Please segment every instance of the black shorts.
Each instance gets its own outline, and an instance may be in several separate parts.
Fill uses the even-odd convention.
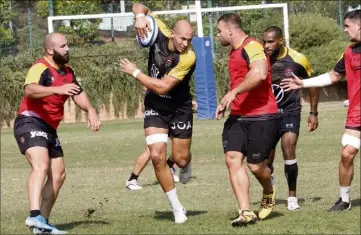
[[[279,122],[279,118],[277,118],[266,120],[239,120],[239,117],[235,116],[230,116],[225,123],[224,126],[222,137],[224,152],[225,153],[229,151],[235,151],[240,152],[247,157],[247,162],[252,164],[256,164],[261,162],[268,158],[270,152],[274,144],[277,140],[277,133]]]
[[[300,129],[301,117],[300,113],[282,113],[280,117],[278,135],[279,133],[279,138],[285,133],[290,132],[295,133],[298,137]]]
[[[32,147],[43,147],[48,149],[49,157],[52,158],[63,157],[63,151],[59,140],[56,131],[54,130],[46,123],[40,118],[24,116],[21,115],[16,118],[14,125],[14,132],[15,138],[17,142],[21,153],[25,154],[26,150]]]
[[[156,110],[145,106],[144,119],[144,129],[151,127],[161,128],[168,129],[168,137],[173,138],[188,139],[192,137],[193,123],[193,114],[192,110],[190,105],[190,107],[176,109],[170,112],[168,111],[162,111]]]

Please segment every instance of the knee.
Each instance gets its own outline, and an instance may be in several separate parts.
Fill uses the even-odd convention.
[[[190,162],[191,160],[191,156],[190,152],[184,152],[180,153],[172,153],[172,157],[173,161],[175,161],[178,167],[183,168],[187,166]]]
[[[294,160],[295,158],[295,151],[296,147],[294,146],[289,146],[283,150],[283,156],[285,160]]]
[[[229,169],[233,167],[234,166],[238,165],[240,156],[239,156],[236,154],[227,152],[225,155],[225,162],[227,166]]]
[[[265,167],[264,168],[264,163],[262,162],[260,163],[254,164],[248,163],[247,165],[250,171],[254,174],[256,174],[263,171]]]
[[[66,178],[66,173],[64,168],[63,170],[58,173],[57,174],[53,176],[53,182],[57,184],[58,185],[62,185],[64,182]]]
[[[341,153],[341,163],[344,165],[349,166],[347,165],[352,165],[354,156],[355,154],[349,151],[348,149],[344,148]]]
[[[163,165],[161,164],[166,164],[166,161],[164,157],[163,158],[160,151],[151,151],[150,154],[151,159],[154,166]]]
[[[32,164],[32,170],[38,173],[45,174],[45,176],[48,172],[49,168],[49,162],[47,161],[43,161],[45,162],[41,162],[34,164]]]

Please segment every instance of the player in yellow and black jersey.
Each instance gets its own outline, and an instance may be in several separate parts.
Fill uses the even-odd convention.
[[[286,92],[279,86],[282,79],[291,77],[292,73],[304,79],[311,77],[312,70],[307,58],[302,54],[290,48],[285,47],[282,30],[276,26],[271,26],[265,30],[263,38],[265,49],[270,58],[272,74],[272,86],[281,116],[278,134],[278,140],[281,139],[281,146],[285,163],[285,174],[287,178],[289,190],[288,205],[288,210],[294,210],[299,208],[298,201],[296,195],[296,187],[298,171],[298,167],[295,155],[295,151],[298,138],[300,125],[301,101],[301,95],[299,90],[293,90]],[[318,125],[317,113],[318,97],[318,91],[316,87],[309,90],[310,98],[310,115],[308,119],[308,127],[309,131],[314,131]],[[274,149],[270,155],[268,163],[273,172],[273,164],[275,152]]]
[[[184,223],[187,219],[185,210],[179,201],[176,191],[172,174],[169,168],[170,162],[174,162],[181,168],[180,177],[181,182],[186,183],[189,179],[191,175],[190,163],[191,159],[190,149],[193,125],[192,100],[190,92],[189,82],[195,69],[195,63],[196,59],[195,54],[191,46],[191,41],[193,37],[193,29],[189,22],[185,20],[181,20],[177,21],[172,31],[155,15],[145,6],[139,3],[134,3],[132,10],[136,17],[135,28],[138,36],[142,36],[150,30],[153,35],[154,29],[149,28],[149,22],[145,16],[150,15],[154,18],[157,26],[158,35],[152,45],[150,45],[148,63],[148,74],[144,74],[137,68],[135,64],[130,62],[126,59],[122,59],[120,63],[122,71],[131,75],[148,88],[144,103],[145,105],[145,112],[144,125],[146,140],[157,178],[171,205],[176,223]],[[168,135],[172,141],[172,161],[166,161]]]

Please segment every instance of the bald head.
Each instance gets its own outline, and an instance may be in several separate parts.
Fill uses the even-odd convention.
[[[59,33],[50,33],[46,35],[44,41],[44,47],[47,48],[52,48],[57,44],[62,41],[66,40],[65,36]]]
[[[183,20],[178,20],[175,25],[173,29],[175,32],[179,32],[184,31],[193,33],[193,29],[191,24],[186,20],[185,20],[181,19]]]
[[[56,64],[61,65],[67,63],[69,60],[69,49],[67,41],[65,36],[59,33],[50,33],[45,36],[44,43],[44,47],[46,55],[52,58]]]

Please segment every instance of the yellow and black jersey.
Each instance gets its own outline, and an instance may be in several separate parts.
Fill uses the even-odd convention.
[[[285,48],[284,53],[276,59],[271,58],[272,82],[272,88],[277,101],[278,107],[282,112],[288,113],[301,112],[301,103],[300,101],[301,95],[299,90],[293,90],[286,92],[280,87],[280,83],[282,79],[292,77],[292,73],[301,78],[304,79],[311,77],[312,69],[309,62],[306,57],[302,54],[290,48]]]
[[[148,67],[148,75],[154,78],[161,79],[165,75],[171,76],[180,81],[180,83],[176,86],[166,95],[159,95],[148,89],[145,99],[145,106],[152,108],[168,110],[176,108],[186,103],[188,104],[191,100],[190,87],[189,83],[192,75],[195,69],[195,64],[196,58],[195,53],[191,47],[187,50],[181,53],[171,50],[170,45],[170,38],[171,32],[164,23],[160,19],[157,15],[152,14],[156,21],[158,28],[158,35],[155,41],[149,50]]]

